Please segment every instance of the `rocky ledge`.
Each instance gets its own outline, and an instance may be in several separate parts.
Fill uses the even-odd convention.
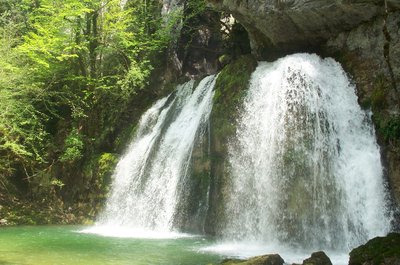
[[[386,11],[385,5],[385,1],[379,0],[304,0],[208,0],[212,5],[218,9],[232,14],[245,27],[249,34],[253,52],[260,57],[266,57],[264,53],[272,54],[274,50],[281,53],[286,52],[304,50],[306,51],[318,46],[330,38],[338,34],[352,29],[365,22],[370,21],[377,16],[384,15]],[[396,0],[387,0],[387,11],[395,10],[400,8],[400,1]]]
[[[286,264],[280,255],[276,254],[270,254],[268,255],[257,256],[247,260],[231,259],[227,259],[222,261],[221,265],[281,265]],[[302,264],[292,264],[295,265],[332,265],[332,264],[329,258],[322,250],[318,252],[312,253],[311,257],[304,260]]]
[[[304,260],[302,264],[303,265],[332,265],[332,264],[329,258],[323,251],[319,251],[319,252],[312,253],[310,258]]]
[[[390,233],[384,237],[377,237],[372,239],[365,244],[353,249],[350,253],[349,265],[400,265],[400,233]],[[221,262],[220,265],[281,265],[286,264],[280,255],[276,254],[257,256],[247,260],[231,259],[227,259]],[[312,253],[310,258],[305,259],[302,264],[292,264],[295,265],[332,265],[332,263],[328,256],[322,251],[317,251],[319,252]]]
[[[228,259],[222,261],[221,265],[282,265],[284,264],[284,260],[277,254],[271,254],[269,255],[258,256],[248,259],[248,260]]]

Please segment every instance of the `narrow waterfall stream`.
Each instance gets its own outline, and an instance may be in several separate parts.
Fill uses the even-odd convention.
[[[138,127],[136,135],[126,153],[119,162],[115,171],[111,192],[104,211],[100,216],[97,225],[91,231],[108,235],[114,235],[154,237],[175,236],[171,231],[176,230],[175,226],[180,222],[175,217],[179,209],[176,209],[181,200],[185,200],[184,191],[188,176],[188,169],[192,151],[196,136],[204,132],[212,106],[213,89],[215,81],[215,76],[208,76],[201,81],[195,90],[194,81],[190,81],[178,87],[174,94],[155,103],[142,117]]]
[[[261,62],[252,75],[247,96],[239,117],[236,138],[231,140],[229,146],[229,168],[231,176],[228,202],[226,206],[226,225],[222,233],[225,242],[245,242],[236,246],[216,246],[214,250],[228,253],[244,251],[254,245],[275,246],[276,252],[284,248],[311,250],[332,250],[347,253],[353,248],[376,236],[386,234],[390,226],[379,149],[370,117],[358,105],[354,87],[339,64],[332,59],[322,59],[316,55],[296,54],[278,60],[272,63]]]

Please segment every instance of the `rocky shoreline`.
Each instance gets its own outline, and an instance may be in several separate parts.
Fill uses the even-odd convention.
[[[365,244],[353,249],[350,253],[349,265],[400,265],[400,233],[390,233],[384,237],[376,237],[370,240]],[[287,264],[279,254],[270,254],[253,257],[246,260],[236,259],[226,259],[221,262],[220,265],[282,265]],[[294,263],[291,265],[332,265],[330,258],[322,250],[311,254],[309,258],[305,259],[301,264]]]

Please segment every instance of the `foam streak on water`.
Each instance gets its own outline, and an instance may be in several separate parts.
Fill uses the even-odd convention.
[[[249,90],[238,123],[236,139],[231,141],[229,146],[230,168],[232,177],[228,202],[226,206],[227,225],[222,234],[225,239],[252,242],[267,245],[277,245],[305,249],[329,249],[347,251],[373,237],[388,232],[390,222],[386,210],[386,198],[379,150],[369,116],[358,105],[354,87],[339,64],[332,59],[322,59],[316,55],[296,54],[278,60],[272,63],[261,63],[252,75]]]
[[[144,237],[173,238],[178,235],[173,233],[174,225],[180,221],[175,219],[178,202],[185,199],[181,195],[185,187],[189,163],[195,138],[199,133],[203,133],[203,129],[206,125],[212,106],[213,87],[215,82],[215,76],[209,76],[202,80],[192,94],[194,82],[191,81],[177,88],[176,94],[159,101],[143,115],[139,124],[136,135],[126,153],[117,165],[113,178],[112,189],[104,211],[100,216],[96,226],[88,231],[105,235],[111,235],[120,236],[124,234],[134,237]]]

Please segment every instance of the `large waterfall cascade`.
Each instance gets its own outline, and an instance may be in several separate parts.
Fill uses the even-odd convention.
[[[332,59],[322,59],[316,55],[296,54],[287,56],[272,63],[261,62],[252,76],[245,99],[239,110],[236,135],[229,140],[226,167],[229,177],[224,183],[223,207],[224,211],[221,215],[203,218],[224,218],[211,223],[223,223],[222,230],[217,232],[222,242],[252,242],[244,245],[281,246],[285,249],[333,249],[343,253],[375,236],[384,234],[389,231],[390,221],[379,151],[370,117],[358,104],[354,87],[340,65]],[[183,201],[187,200],[191,177],[189,169],[195,142],[205,131],[212,108],[213,89],[216,77],[210,76],[202,80],[195,89],[192,81],[178,87],[175,93],[155,103],[142,117],[135,136],[126,153],[119,162],[114,173],[111,193],[104,210],[91,232],[123,236],[140,236],[139,230],[153,231],[153,236],[162,238],[162,233],[179,230]],[[224,252],[223,243],[203,250]],[[118,233],[120,227],[134,229],[134,234]],[[255,254],[268,253],[262,248]],[[242,244],[237,251],[239,255],[243,248]],[[280,249],[269,249],[275,252]]]
[[[316,55],[296,54],[278,60],[272,63],[261,62],[252,75],[248,92],[238,122],[236,138],[229,143],[229,166],[231,177],[230,197],[226,206],[227,223],[222,235],[229,240],[245,240],[307,248],[324,248],[347,250],[360,244],[372,237],[385,234],[390,228],[383,177],[383,170],[372,124],[369,116],[358,105],[354,87],[339,64],[332,59],[322,59]]]
[[[196,136],[204,132],[212,106],[213,89],[215,81],[215,76],[208,76],[201,81],[194,90],[194,81],[190,81],[178,87],[174,94],[155,103],[141,118],[136,134],[126,153],[117,164],[113,178],[112,189],[104,211],[100,216],[96,227],[91,231],[113,235],[117,233],[122,228],[157,231],[161,233],[174,230],[174,224],[180,220],[173,220],[178,211],[177,207],[181,200],[185,199],[183,195],[192,151]]]

